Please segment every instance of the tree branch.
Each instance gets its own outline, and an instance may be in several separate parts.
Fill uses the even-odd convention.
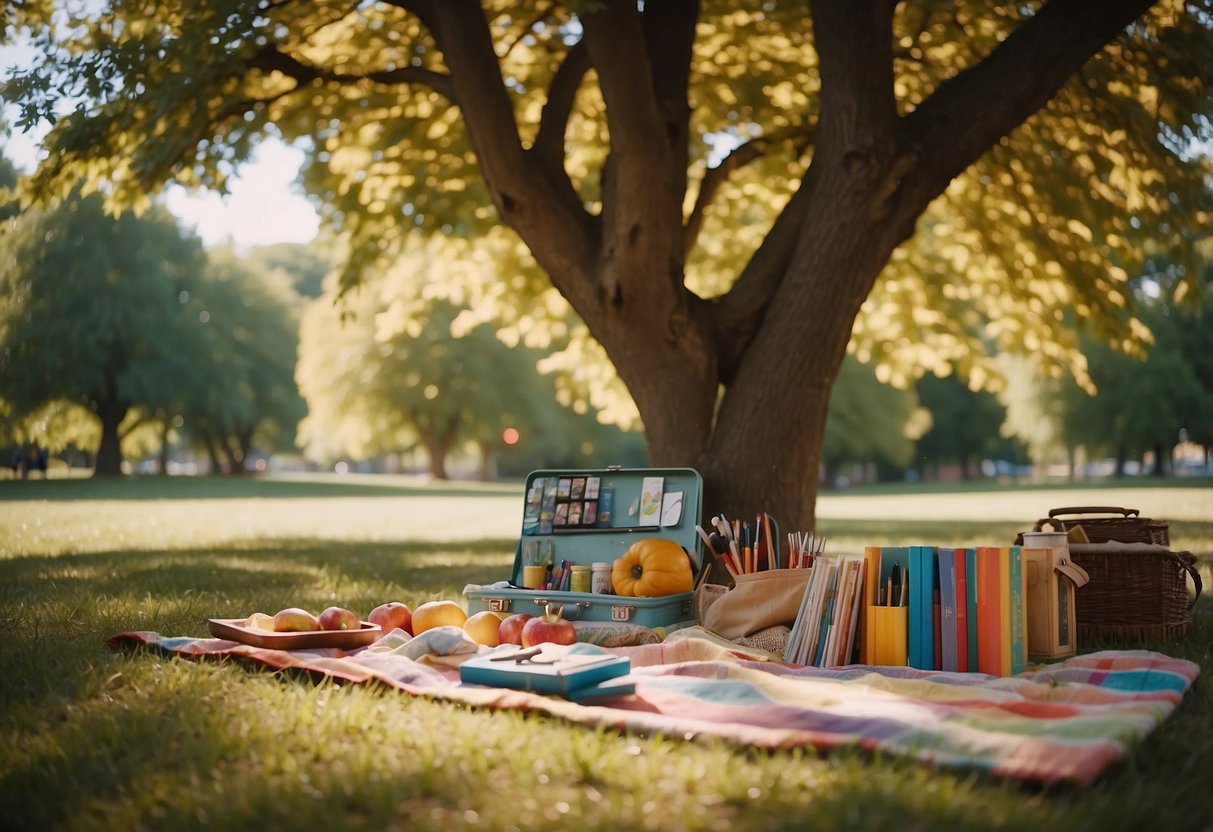
[[[912,113],[904,117],[904,139],[921,160],[902,186],[902,213],[919,211],[947,187],[948,183],[997,142],[1045,106],[1063,85],[1094,55],[1112,41],[1153,4],[1152,0],[1051,0],[993,50],[987,58],[945,82]]]
[[[512,102],[506,90],[486,17],[476,0],[445,0],[424,6],[425,18],[431,20],[431,32],[447,63],[456,98],[482,173],[503,221],[517,231],[560,289],[576,308],[588,310],[593,302],[589,269],[595,259],[595,225],[579,202],[570,205],[571,185],[552,181],[522,147]]]
[[[736,147],[716,166],[708,169],[705,173],[694,205],[686,223],[685,240],[685,254],[689,257],[701,231],[706,211],[721,187],[735,171],[766,155],[783,142],[798,138],[810,138],[815,130],[809,125],[797,125],[774,131],[766,135],[757,137]]]
[[[563,161],[565,133],[575,100],[577,90],[590,67],[589,53],[582,39],[571,47],[555,73],[549,86],[548,97],[541,114],[539,128],[533,146],[533,150],[546,167],[552,164],[561,165]]]
[[[385,70],[372,71],[364,74],[345,74],[331,72],[303,62],[273,46],[267,46],[256,53],[249,59],[248,66],[267,72],[277,71],[295,80],[300,87],[317,79],[346,86],[369,81],[379,84],[422,84],[436,91],[453,103],[457,103],[451,76],[419,67],[408,66]]]

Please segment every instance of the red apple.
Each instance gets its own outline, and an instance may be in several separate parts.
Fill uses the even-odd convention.
[[[526,623],[535,617],[525,612],[507,617],[499,624],[498,638],[499,644],[522,644],[522,631]]]
[[[525,623],[521,634],[522,646],[529,647],[542,643],[551,643],[565,645],[571,645],[577,641],[575,629],[571,622],[563,619],[562,609],[553,616],[550,612],[541,617],[533,618]]]
[[[412,636],[412,613],[408,605],[401,602],[394,601],[382,604],[371,611],[367,619],[370,623],[378,625],[385,634],[398,628]]]
[[[320,627],[325,630],[355,630],[361,628],[361,623],[357,615],[345,608],[330,606],[323,611],[318,617]]]

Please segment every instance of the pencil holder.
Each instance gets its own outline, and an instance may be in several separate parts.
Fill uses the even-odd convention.
[[[530,589],[539,589],[544,582],[546,577],[546,567],[542,565],[528,565],[523,567],[523,587]]]
[[[866,622],[870,636],[869,663],[873,665],[890,666],[906,666],[908,655],[908,607],[900,606],[889,607],[881,606],[869,606],[867,610]]]

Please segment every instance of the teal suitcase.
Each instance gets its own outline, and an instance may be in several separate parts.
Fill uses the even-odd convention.
[[[541,615],[549,604],[562,608],[564,617],[575,622],[616,622],[655,628],[694,621],[691,591],[658,597],[629,597],[581,591],[524,588],[524,567],[530,561],[550,559],[556,569],[565,560],[571,565],[590,566],[595,563],[612,563],[636,541],[648,537],[665,537],[678,543],[688,552],[696,578],[702,562],[702,545],[695,527],[701,519],[702,477],[690,468],[634,469],[613,468],[585,470],[544,470],[532,472],[526,480],[521,534],[508,584],[466,589],[465,596],[469,615],[485,610],[503,613]]]

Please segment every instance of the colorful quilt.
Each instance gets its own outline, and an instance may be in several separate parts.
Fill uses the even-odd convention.
[[[152,649],[168,656],[242,661],[263,669],[291,669],[356,683],[378,682],[407,693],[490,708],[539,711],[579,724],[687,738],[708,735],[767,749],[811,745],[823,750],[845,746],[910,757],[931,765],[979,769],[1001,777],[1043,782],[1092,783],[1171,714],[1200,671],[1196,664],[1149,651],[1107,651],[1083,655],[1004,679],[981,674],[922,671],[903,667],[851,666],[829,669],[788,665],[722,641],[697,628],[675,631],[662,643],[609,649],[631,658],[635,695],[583,706],[554,696],[460,684],[458,664],[481,649],[456,628],[444,626],[412,639],[399,630],[360,650],[271,650],[213,638],[168,638],[152,632],[126,632],[108,640],[114,650]]]

